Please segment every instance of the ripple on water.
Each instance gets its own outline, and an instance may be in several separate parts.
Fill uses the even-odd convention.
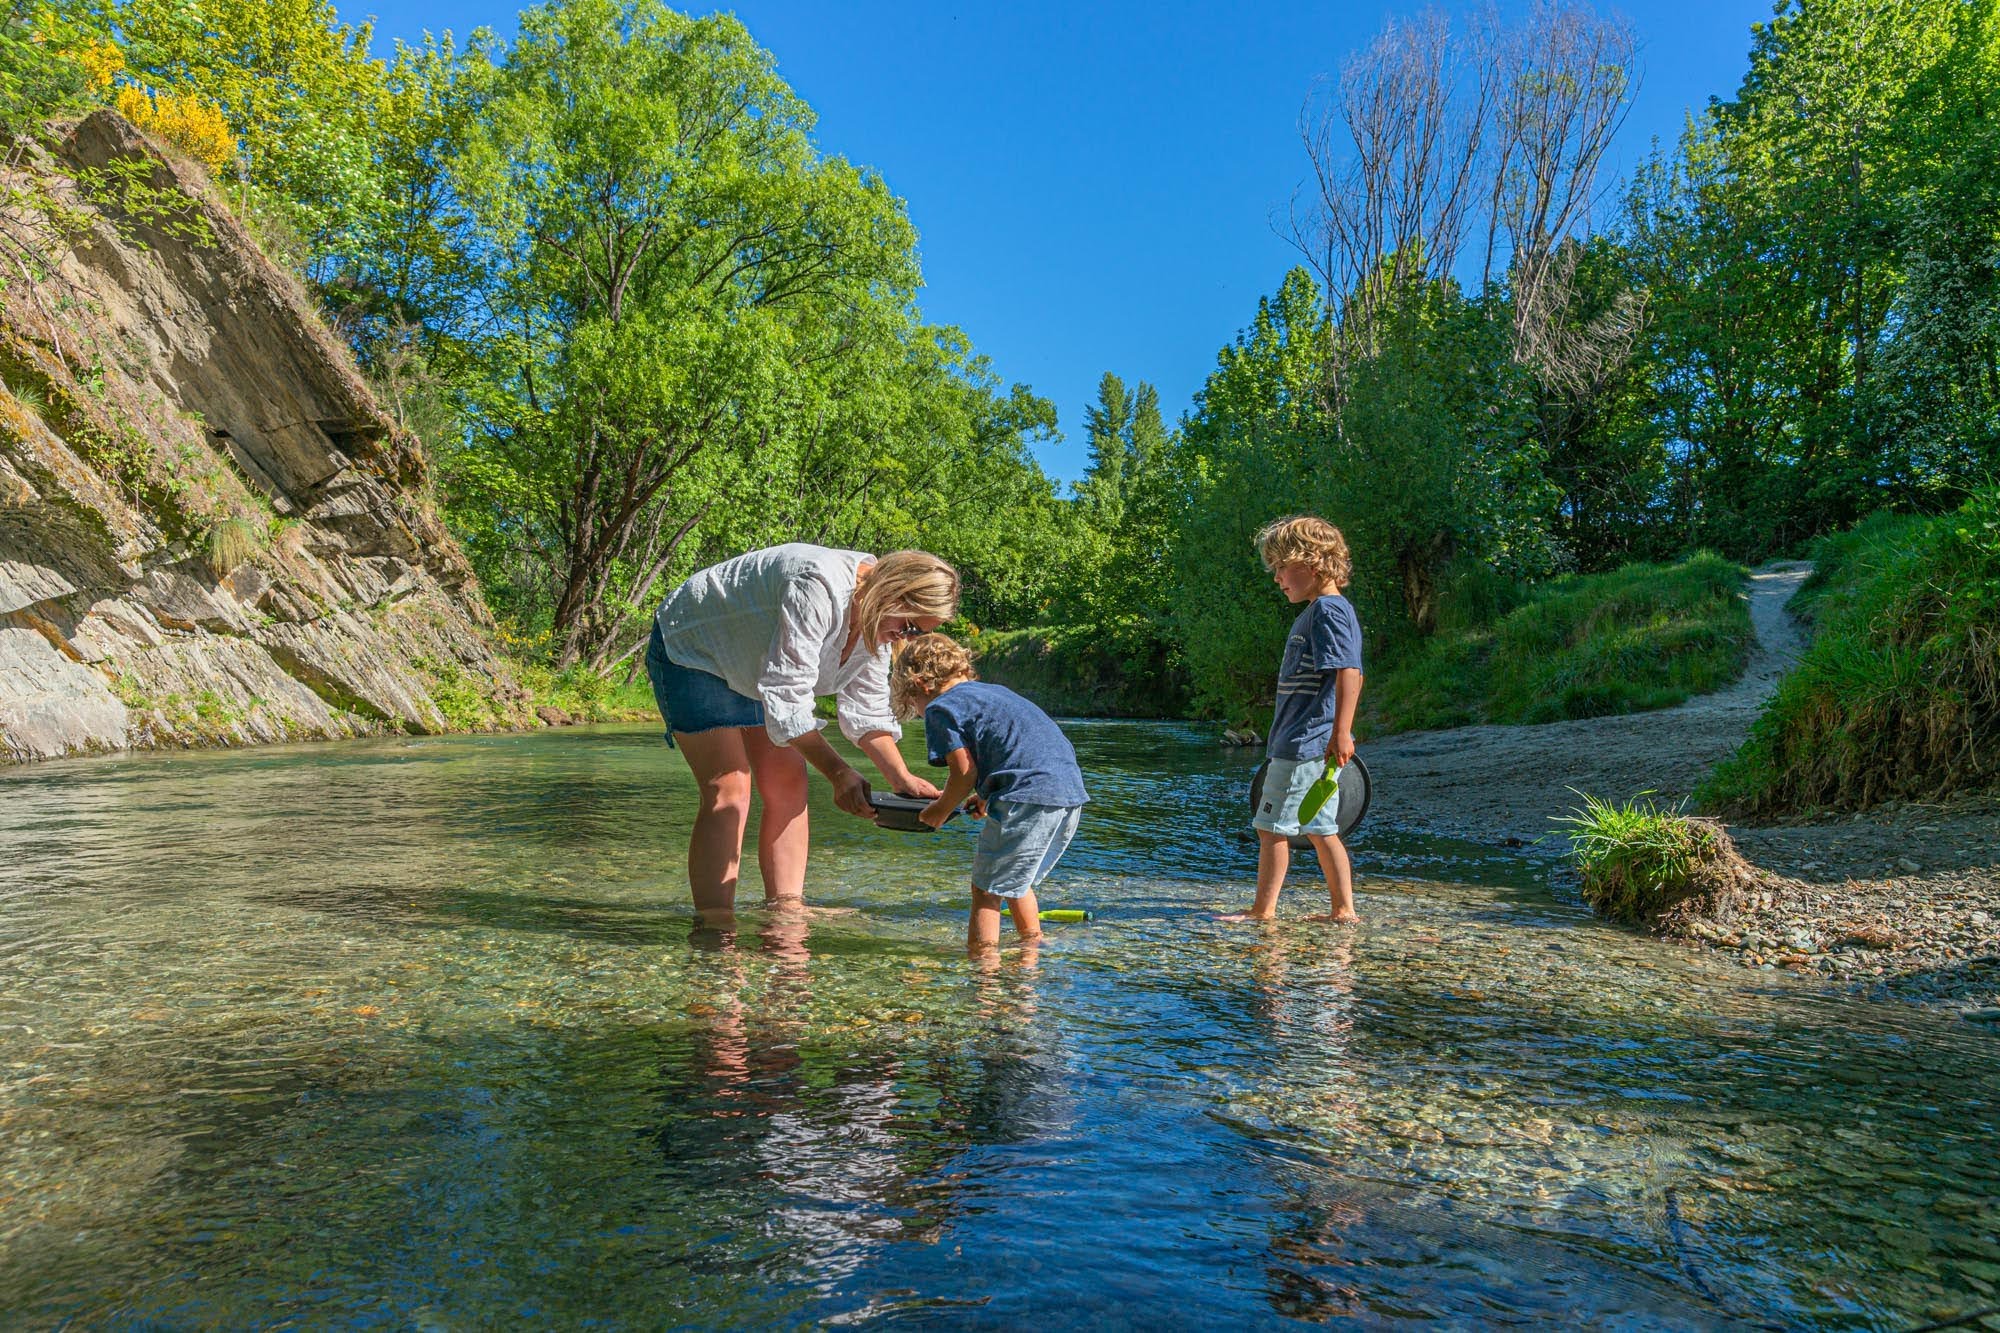
[[[1493,850],[1367,831],[1357,844],[1365,925],[1223,926],[1212,915],[1248,899],[1252,852],[1238,837],[1251,757],[1219,752],[1169,725],[1076,724],[1096,802],[1045,901],[1092,908],[1096,922],[1053,930],[1040,954],[976,968],[960,952],[971,828],[893,837],[817,807],[813,898],[833,910],[799,918],[746,912],[735,932],[692,930],[680,877],[691,782],[647,727],[58,764],[6,775],[0,830],[0,1193],[0,1303],[43,1323],[563,1322],[1086,1324],[1147,1313],[1245,1323],[1325,1319],[1896,1326],[1991,1303],[2000,1280],[1993,1039],[1923,1012],[1857,1003],[1788,977],[1754,977],[1600,925]],[[1313,880],[1295,876],[1288,912],[1319,905]]]

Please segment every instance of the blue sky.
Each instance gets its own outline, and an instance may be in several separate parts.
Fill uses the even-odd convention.
[[[1081,420],[1104,370],[1157,385],[1170,423],[1186,411],[1224,345],[1253,318],[1258,298],[1273,291],[1298,254],[1275,230],[1307,168],[1296,130],[1299,109],[1315,82],[1373,37],[1389,14],[1414,8],[1376,3],[1054,3],[844,3],[840,0],[747,0],[731,7],[818,116],[819,147],[876,168],[905,200],[920,237],[927,319],[960,326],[1005,382],[1023,381],[1056,403],[1066,440],[1040,452],[1050,474],[1073,482],[1086,465]],[[1620,175],[1644,156],[1654,135],[1672,142],[1688,109],[1734,92],[1747,61],[1751,23],[1770,17],[1770,0],[1637,0],[1622,7],[1641,39],[1642,81],[1616,154]],[[430,31],[490,28],[511,36],[520,5],[497,0],[335,0],[345,21],[376,17],[378,54]]]

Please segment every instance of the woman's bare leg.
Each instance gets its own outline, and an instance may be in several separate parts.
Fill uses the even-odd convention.
[[[698,783],[699,801],[688,851],[688,873],[695,909],[710,924],[724,924],[732,915],[739,873],[741,849],[751,800],[752,777],[743,728],[720,728],[698,733],[675,733],[675,739]]]
[[[766,905],[802,903],[806,867],[809,853],[808,776],[806,763],[794,748],[775,745],[761,729],[747,729],[742,734],[761,809],[758,860],[764,882]]]

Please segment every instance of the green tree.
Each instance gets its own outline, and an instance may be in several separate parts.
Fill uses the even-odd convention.
[[[1120,377],[1108,371],[1101,377],[1098,400],[1084,411],[1089,456],[1085,481],[1078,487],[1079,497],[1100,528],[1111,532],[1121,522],[1133,401]]]

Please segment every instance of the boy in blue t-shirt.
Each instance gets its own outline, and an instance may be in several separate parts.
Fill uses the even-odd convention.
[[[1310,821],[1300,822],[1301,801],[1329,764],[1342,769],[1355,753],[1352,725],[1362,685],[1361,631],[1351,605],[1340,593],[1351,575],[1351,560],[1340,530],[1316,516],[1294,516],[1269,523],[1256,537],[1262,561],[1290,602],[1307,604],[1291,627],[1279,672],[1274,714],[1267,744],[1268,768],[1258,809],[1252,818],[1260,843],[1256,896],[1250,911],[1223,919],[1271,919],[1290,862],[1290,838],[1304,833],[1315,848],[1330,894],[1329,920],[1358,922],[1353,900],[1351,862],[1337,831],[1338,798],[1329,799]]]
[[[969,950],[979,953],[997,946],[1001,908],[1009,908],[1018,937],[1025,942],[1040,935],[1039,908],[1034,888],[1048,876],[1073,838],[1087,796],[1072,746],[1054,722],[1036,705],[1005,687],[978,681],[968,651],[945,635],[930,632],[901,646],[891,670],[891,700],[899,717],[923,716],[930,763],[947,765],[950,773],[942,793],[919,817],[937,829],[960,803],[973,796],[972,811],[987,818],[978,838],[972,874],[972,905],[967,938]]]

